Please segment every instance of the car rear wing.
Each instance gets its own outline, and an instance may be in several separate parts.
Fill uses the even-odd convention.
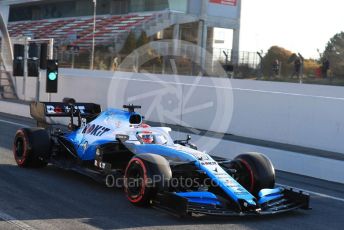
[[[41,123],[45,123],[49,124],[50,123],[47,118],[52,117],[74,117],[89,118],[94,117],[101,112],[101,108],[99,104],[89,103],[78,103],[70,104],[72,103],[54,102],[34,102],[30,104],[30,113],[31,117]]]

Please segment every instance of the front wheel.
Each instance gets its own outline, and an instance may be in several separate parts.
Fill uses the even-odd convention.
[[[50,153],[50,138],[48,133],[46,130],[39,128],[33,128],[31,129],[25,128],[19,129],[16,133],[13,144],[13,151],[14,157],[16,162],[19,167],[43,167],[47,165],[47,163],[45,160],[46,156]]]
[[[124,179],[124,186],[126,195],[128,199],[132,204],[140,206],[145,206],[149,204],[152,199],[156,196],[157,192],[164,190],[167,183],[171,178],[172,174],[170,166],[167,160],[163,157],[159,155],[146,153],[148,154],[140,154],[135,156],[131,159],[127,165],[125,172]]]
[[[242,154],[237,156],[234,160],[234,164],[237,171],[235,179],[251,193],[256,196],[261,189],[268,188],[273,188],[275,185],[275,171],[273,166],[270,160],[264,155],[260,153],[248,153]]]
[[[125,192],[129,201],[134,204],[139,206],[148,205],[149,201],[153,196],[153,188],[148,185],[148,169],[146,164],[141,158],[134,157],[129,162],[125,172]]]

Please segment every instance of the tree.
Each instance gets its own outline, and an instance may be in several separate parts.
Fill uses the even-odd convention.
[[[344,77],[344,32],[340,32],[333,36],[328,42],[325,49],[320,61],[322,63],[323,59],[326,58],[329,60],[330,64],[330,68],[333,75],[333,76],[338,77]]]
[[[150,40],[149,39],[145,31],[142,31],[141,34],[136,43],[137,48],[141,47],[142,46],[149,43]]]
[[[310,59],[306,59],[304,62],[304,74],[308,76],[316,76],[316,74],[317,70],[320,66],[317,61],[318,60]]]
[[[94,65],[96,69],[106,70],[110,68],[112,58],[112,54],[110,51],[110,50],[112,47],[112,45],[97,45],[95,48],[95,54]]]
[[[297,54],[278,46],[272,46],[264,57],[262,62],[263,64],[263,72],[265,76],[271,76],[272,72],[272,64],[277,58],[281,66],[281,75],[285,77],[285,76],[289,76],[293,73],[294,69],[294,62],[296,58],[299,58]],[[317,68],[319,68],[319,64],[314,60],[310,59],[306,59],[305,61],[304,59],[304,66],[303,73],[308,76],[314,76]]]
[[[281,67],[281,75],[284,76],[288,76],[292,70],[292,64],[288,62],[289,57],[292,55],[292,52],[281,47],[275,46],[271,46],[266,55],[264,56],[262,61],[263,69],[263,74],[266,76],[271,76],[272,72],[272,66],[273,62],[277,59],[279,62]]]
[[[136,39],[135,34],[132,30],[128,35],[126,40],[122,48],[120,53],[125,56],[126,56],[133,52],[136,48]]]

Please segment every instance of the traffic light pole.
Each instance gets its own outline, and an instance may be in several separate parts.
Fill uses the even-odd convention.
[[[25,37],[24,46],[24,69],[23,84],[23,88],[22,92],[24,97],[24,101],[26,101],[26,87],[28,75],[28,69],[27,65],[28,61],[28,56],[29,46],[28,46],[30,38]]]
[[[29,50],[29,44],[32,42],[48,43],[49,46],[48,59],[53,59],[54,41],[54,39],[32,39],[26,36],[23,40],[19,41],[18,45],[19,44],[24,45],[24,53],[23,60],[24,64],[23,69],[23,80],[22,89],[23,99],[26,100],[27,98],[27,86],[29,70],[28,68]],[[39,69],[36,84],[36,99],[38,102],[40,95],[40,88],[41,82],[40,84],[41,78],[41,74]],[[51,100],[51,96],[50,93],[48,95],[49,101]]]
[[[48,102],[51,102],[51,93],[48,93]]]
[[[53,53],[54,49],[54,39],[50,38],[52,39],[48,39],[49,41],[50,46],[49,47],[49,59],[53,59],[53,55],[54,51]]]
[[[53,59],[54,41],[55,40],[51,38],[49,39],[33,39],[30,41],[37,42],[48,41],[49,46],[48,59]],[[39,71],[39,75],[37,79],[36,86],[36,101],[39,101],[40,95],[41,77],[41,71]],[[51,93],[48,93],[48,101],[51,102]]]
[[[54,43],[54,39],[49,39],[50,44],[49,55],[49,59],[52,60],[53,58],[53,51]],[[51,93],[48,93],[48,102],[51,102]]]
[[[40,85],[41,71],[38,71],[38,75],[36,85],[36,101],[39,102],[40,92]]]

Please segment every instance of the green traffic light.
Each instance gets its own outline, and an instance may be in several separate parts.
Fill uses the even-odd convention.
[[[57,79],[57,73],[55,72],[51,72],[51,74],[50,72],[48,76],[49,80],[53,81]]]

